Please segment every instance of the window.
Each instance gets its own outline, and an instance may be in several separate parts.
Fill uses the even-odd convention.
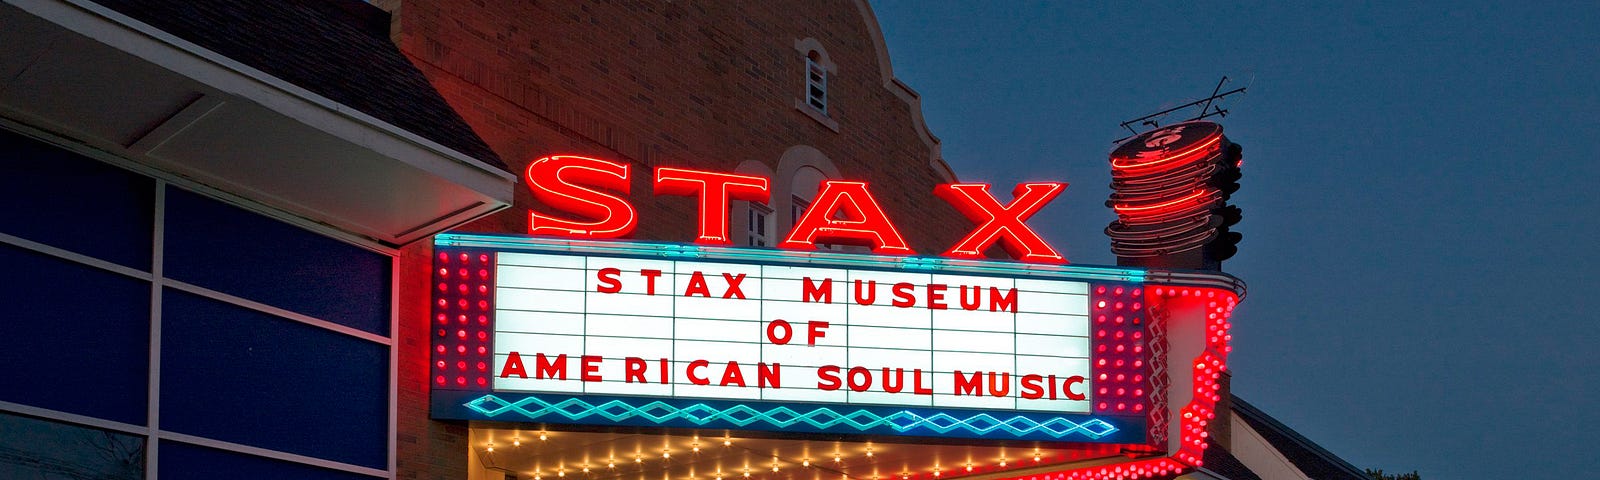
[[[764,205],[750,202],[748,210],[747,235],[747,245],[761,247],[769,246],[773,244],[771,236],[772,227],[769,223],[772,217],[772,210]]]
[[[827,103],[827,72],[820,62],[822,56],[816,51],[810,51],[806,57],[806,101],[808,105],[826,116],[828,112]]]
[[[798,224],[800,220],[804,215],[811,202],[798,196],[793,196],[791,203],[791,217],[794,223]]]
[[[820,42],[813,38],[796,39],[794,46],[800,57],[804,59],[803,82],[796,86],[801,87],[794,101],[794,109],[836,133],[841,130],[836,118],[842,114],[836,101],[830,102],[829,85],[839,72],[838,67],[830,58],[827,51]]]
[[[145,439],[138,436],[15,415],[0,413],[0,437],[0,478],[15,479],[139,479],[145,476]]]
[[[0,291],[0,303],[12,307],[0,323],[0,364],[15,367],[0,370],[0,479],[141,478],[148,468],[170,478],[209,478],[219,471],[240,478],[369,478],[386,473],[393,456],[392,312],[394,258],[168,182],[174,179],[144,175],[0,129],[0,178],[9,181],[0,199],[0,264],[23,275]],[[61,201],[60,192],[72,192],[73,201]],[[161,435],[183,435],[183,443]]]

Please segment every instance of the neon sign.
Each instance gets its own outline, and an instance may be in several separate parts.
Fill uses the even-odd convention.
[[[1140,270],[945,259],[938,263],[904,262],[905,257],[478,235],[443,235],[439,242],[474,241],[471,247],[439,247],[434,411],[437,417],[626,426],[717,428],[827,434],[958,437],[971,439],[1146,443],[1152,398],[1150,350],[1145,347]],[[1044,194],[1024,194],[1008,208],[1024,210]]]
[[[562,216],[530,211],[529,234],[600,239],[627,237],[637,225],[637,212],[625,197],[630,192],[631,170],[628,164],[577,156],[551,156],[532,161],[526,173],[528,186],[537,200],[561,212]],[[1024,223],[1066,188],[1065,182],[1019,183],[1011,203],[1002,205],[990,192],[987,183],[940,184],[933,193],[974,222],[976,228],[943,254],[955,258],[983,258],[983,252],[997,243],[1015,260],[1042,263],[1066,263],[1066,259]],[[816,199],[778,248],[815,251],[817,243],[862,245],[879,254],[908,255],[915,254],[864,182],[824,180]],[[699,199],[697,244],[730,245],[728,204],[733,200],[764,202],[770,198],[769,178],[763,177],[658,166],[652,177],[655,195],[693,196]]]
[[[1112,240],[1112,251],[1122,259],[1142,259],[1144,265],[1185,266],[1185,262],[1163,257],[1200,254],[1202,248],[1226,233],[1227,220],[1220,209],[1228,198],[1228,192],[1214,182],[1225,172],[1238,169],[1238,147],[1224,137],[1221,125],[1207,122],[1186,122],[1150,131],[1132,138],[1113,151],[1110,156],[1113,192],[1107,205],[1113,209],[1118,218],[1104,230]],[[1201,265],[1186,265],[1193,269]]]

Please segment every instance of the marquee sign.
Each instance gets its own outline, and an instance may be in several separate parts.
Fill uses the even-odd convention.
[[[1142,271],[1130,269],[643,243],[446,234],[437,238],[435,319],[434,410],[435,417],[627,427],[706,428],[828,434],[1143,444],[1152,397],[1149,342],[1143,324]]]

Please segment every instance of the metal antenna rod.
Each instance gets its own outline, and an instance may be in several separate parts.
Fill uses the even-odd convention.
[[[1155,119],[1176,111],[1196,106],[1201,106],[1199,115],[1188,120],[1199,120],[1213,115],[1226,116],[1228,111],[1219,107],[1214,112],[1209,111],[1213,106],[1214,101],[1234,94],[1246,92],[1248,86],[1219,93],[1224,84],[1228,82],[1230,78],[1223,76],[1210,96],[1134,119],[1122,122],[1120,126],[1130,131],[1133,135],[1115,140],[1113,144],[1120,143],[1140,133],[1132,125],[1137,124],[1150,126],[1154,128],[1160,127]]]
[[[1217,95],[1223,85],[1227,83],[1230,79],[1226,76],[1223,76],[1213,91],[1210,97],[1207,98],[1204,106],[1200,109],[1202,116],[1197,118],[1203,118],[1211,106],[1214,99],[1218,98]]]

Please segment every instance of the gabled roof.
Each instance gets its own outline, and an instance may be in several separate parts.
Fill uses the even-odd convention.
[[[1203,455],[1203,468],[1229,480],[1262,480],[1262,478],[1246,466],[1221,445],[1212,438],[1207,440],[1209,445]]]
[[[1318,480],[1369,480],[1364,472],[1334,454],[1323,448],[1239,397],[1234,396],[1232,400],[1233,412],[1261,435],[1269,444],[1310,478]],[[1206,460],[1208,466],[1212,463],[1208,453]]]
[[[506,165],[470,128],[390,40],[387,35],[388,16],[385,12],[358,0],[184,1],[142,0],[92,0],[97,3],[190,42],[485,163],[505,171]]]

